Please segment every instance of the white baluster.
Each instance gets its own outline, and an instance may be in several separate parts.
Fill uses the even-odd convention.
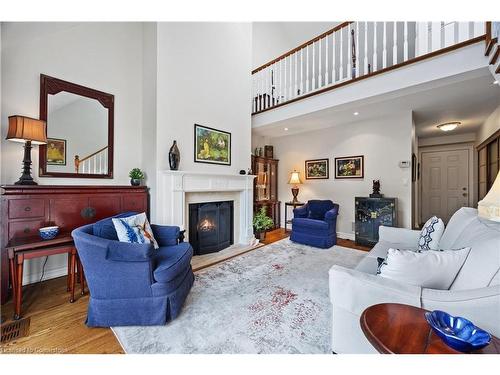
[[[407,61],[408,59],[408,22],[406,21],[403,23],[404,27],[404,43],[403,47],[404,55],[404,61]]]
[[[284,82],[283,80],[284,85],[283,100],[286,101],[288,100],[288,89],[287,70],[287,65],[286,56],[283,60],[283,72]]]
[[[373,64],[373,70],[374,72],[378,70],[378,65],[377,46],[377,22],[374,22],[374,45]]]
[[[432,40],[430,53],[437,50],[440,49],[441,39],[441,22],[432,22],[431,34]]]
[[[315,72],[315,42],[313,42],[312,45],[312,86],[311,90],[315,90],[316,86],[316,84],[315,79],[316,81]]]
[[[398,62],[398,50],[397,31],[397,22],[394,22],[393,25],[393,65],[396,65]]]
[[[445,46],[445,23],[446,22],[442,21],[440,23],[440,49],[443,49]]]
[[[387,66],[387,22],[384,22],[383,25],[383,43],[382,62],[382,68],[386,68]]]
[[[318,44],[318,88],[322,87],[322,46],[322,42],[321,44],[322,39],[319,39]]]
[[[365,22],[364,39],[364,74],[368,74],[368,22]]]
[[[280,75],[279,83],[280,81],[279,92],[279,97],[280,103],[284,101],[283,94],[283,89],[284,85],[283,78],[283,60],[282,58],[279,62],[280,69],[279,77]]]
[[[472,39],[474,36],[474,22],[470,22],[468,23],[469,29],[469,39]]]
[[[340,41],[339,46],[339,80],[342,81],[343,79],[343,38],[344,28],[341,28],[339,32]]]
[[[304,48],[306,48],[306,87],[305,92],[309,92],[309,47],[308,45]]]
[[[455,21],[453,26],[454,26],[453,30],[454,32],[453,41],[454,39],[454,44],[458,44],[459,40],[459,23]]]
[[[292,77],[293,70],[292,65],[293,59],[291,54],[289,57],[289,97],[291,100],[294,96],[293,89],[293,75]]]
[[[427,53],[430,53],[432,50],[432,37],[433,39],[432,32],[432,22],[428,22],[427,33]]]
[[[294,53],[295,57],[295,76],[294,83],[295,81],[294,92],[294,96],[297,96],[298,94],[298,58],[298,52],[296,52]]]
[[[300,73],[301,71],[300,78],[300,90],[301,96],[304,92],[304,83],[303,58],[303,49],[304,51],[303,47],[301,50],[300,61]]]
[[[95,175],[97,172],[97,165],[95,157],[93,157],[92,160],[93,167],[94,173]]]
[[[103,173],[102,164],[102,155],[104,154],[100,153],[99,156],[99,173]]]
[[[352,41],[351,24],[348,25],[347,31],[348,35],[347,36],[347,75],[348,79],[352,79]]]
[[[326,35],[325,40],[325,85],[328,85],[329,83],[329,50],[328,46],[330,44],[328,43],[329,35]]]
[[[331,75],[332,79],[332,84],[336,82],[336,34],[338,34],[334,31],[332,35],[332,71]]]

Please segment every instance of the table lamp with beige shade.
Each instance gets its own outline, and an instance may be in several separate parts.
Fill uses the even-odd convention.
[[[478,215],[483,218],[494,221],[500,222],[500,171],[497,176],[493,185],[487,194],[478,204]]]
[[[31,151],[32,145],[39,145],[47,143],[46,122],[44,121],[19,115],[9,116],[9,127],[6,139],[12,141],[24,143],[23,171],[20,179],[14,184],[19,185],[37,185],[31,175]]]
[[[292,203],[298,203],[298,201],[297,197],[299,192],[299,188],[298,185],[303,183],[302,182],[300,178],[300,172],[299,172],[295,170],[290,174],[290,180],[289,178],[288,184],[289,184],[293,185],[292,189],[291,189],[293,197]]]

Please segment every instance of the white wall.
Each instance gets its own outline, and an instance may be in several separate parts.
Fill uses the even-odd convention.
[[[115,95],[114,179],[78,179],[38,178],[38,150],[36,146],[32,152],[34,178],[40,184],[129,184],[128,172],[131,168],[141,166],[142,78],[142,23],[2,23],[2,95],[3,99],[1,113],[2,135],[2,167],[1,183],[10,184],[16,181],[20,176],[23,147],[13,142],[4,141],[7,130],[7,116],[18,114],[39,118],[39,82],[41,73],[103,91]]]
[[[252,28],[250,23],[157,23],[158,50],[157,63],[158,67],[157,84],[157,169],[169,169],[168,153],[173,141],[176,140],[181,154],[180,170],[234,173],[250,167],[251,138],[251,73],[251,32]],[[232,133],[232,154],[230,166],[216,165],[194,162],[194,123],[226,131]]]
[[[481,126],[478,131],[476,135],[476,143],[477,145],[483,142],[495,132],[500,129],[500,104]]]
[[[381,179],[381,191],[385,196],[398,198],[398,214],[399,226],[410,228],[411,222],[411,168],[401,169],[398,164],[401,160],[411,160],[412,140],[412,124],[411,111],[369,121],[334,127],[322,130],[277,138],[272,140],[279,163],[279,199],[282,203],[282,210],[284,210],[284,202],[291,200],[290,187],[287,183],[289,173],[294,169],[300,170],[304,183],[300,187],[299,200],[304,201],[311,199],[330,199],[340,205],[340,212],[337,223],[337,230],[342,238],[355,238],[351,227],[354,220],[354,196],[367,196],[372,192],[372,180]],[[365,170],[365,177],[361,180],[334,179],[334,158],[364,154]],[[304,169],[304,160],[319,158],[330,158],[330,180],[305,180]],[[284,216],[282,211],[282,221]]]
[[[2,163],[1,184],[12,184],[20,177],[23,148],[19,143],[10,142],[5,140],[8,124],[7,116],[17,114],[38,118],[39,112],[40,72],[45,74],[113,94],[115,98],[114,139],[114,179],[78,179],[38,178],[38,151],[36,147],[32,150],[33,174],[39,184],[129,184],[128,171],[134,167],[140,167],[142,163],[141,146],[142,100],[142,23],[2,23],[1,44],[2,52],[1,73],[2,77],[1,88],[2,99],[1,114],[1,149]],[[45,269],[45,279],[66,274],[66,257],[62,256],[50,256]],[[41,270],[41,260],[26,263],[24,281],[37,281]]]

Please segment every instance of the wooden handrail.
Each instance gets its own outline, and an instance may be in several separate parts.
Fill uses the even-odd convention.
[[[78,155],[75,155],[74,161],[76,173],[79,173],[79,168],[80,164],[91,158],[96,155],[107,149],[108,149],[109,146],[106,146],[89,155],[85,157],[80,159]]]
[[[339,30],[346,27],[355,21],[346,21],[329,30],[318,36],[285,53],[278,57],[259,67],[253,70],[251,73],[254,74],[263,69],[273,64],[278,61],[283,59],[306,47],[306,46],[310,45]]]

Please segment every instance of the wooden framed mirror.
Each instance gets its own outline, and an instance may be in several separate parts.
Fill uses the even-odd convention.
[[[47,144],[39,146],[39,177],[88,178],[113,178],[113,139],[114,117],[114,95],[41,74],[40,79],[40,119],[47,121]]]

